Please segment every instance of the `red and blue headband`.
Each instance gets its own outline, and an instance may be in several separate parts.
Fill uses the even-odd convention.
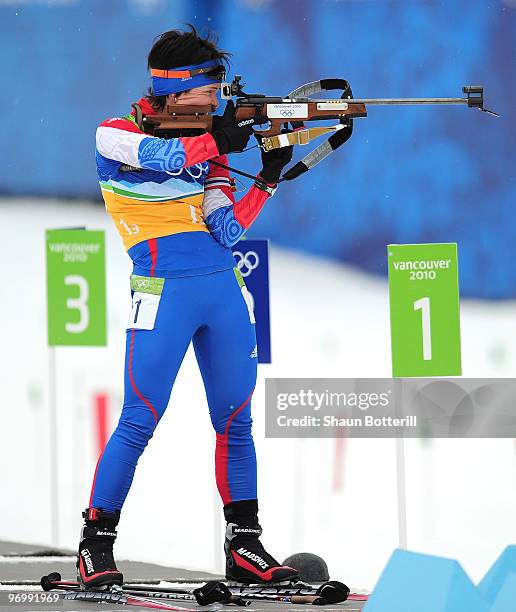
[[[151,71],[154,95],[161,96],[169,94],[182,92],[197,87],[221,82],[225,77],[225,68],[218,59],[213,60],[209,60],[200,64],[173,68],[166,70],[153,68]]]

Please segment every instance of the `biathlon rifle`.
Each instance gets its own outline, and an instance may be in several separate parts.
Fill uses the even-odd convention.
[[[292,91],[285,97],[272,97],[261,94],[246,94],[240,75],[236,75],[231,83],[221,83],[221,98],[228,100],[236,96],[235,118],[239,124],[268,125],[266,129],[256,130],[261,148],[266,151],[293,145],[307,145],[320,135],[330,134],[327,140],[318,146],[286,172],[280,180],[291,180],[312,168],[348,140],[351,135],[353,119],[367,117],[367,105],[466,105],[495,116],[500,115],[484,107],[483,86],[463,86],[464,98],[399,98],[357,99],[352,97],[350,84],[342,78],[324,79],[305,84]],[[167,137],[181,135],[186,136],[212,130],[212,106],[177,105],[168,105],[163,113],[144,116],[138,105],[134,105],[137,123],[146,132],[156,136]],[[334,99],[315,99],[310,97],[317,92],[342,90],[341,98]],[[338,120],[336,124],[329,126],[305,127],[305,121]],[[230,167],[218,164],[251,179],[255,177]],[[288,123],[293,127],[291,131],[286,130]]]

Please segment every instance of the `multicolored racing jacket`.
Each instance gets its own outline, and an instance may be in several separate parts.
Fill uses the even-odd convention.
[[[96,137],[96,159],[98,176],[106,208],[116,225],[134,265],[134,274],[169,278],[204,274],[234,267],[235,263],[230,247],[236,243],[256,218],[268,197],[266,192],[253,185],[237,203],[234,198],[228,171],[210,163],[211,159],[227,165],[227,156],[220,156],[214,138],[208,133],[199,136],[165,139],[149,136],[137,126],[133,114],[124,117],[108,119],[99,126]],[[154,112],[148,101],[144,98],[138,101],[145,115]]]

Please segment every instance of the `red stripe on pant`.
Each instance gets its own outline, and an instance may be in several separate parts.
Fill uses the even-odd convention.
[[[133,327],[131,330],[131,336],[129,356],[128,365],[128,370],[130,381],[134,391],[139,399],[150,409],[154,417],[156,425],[158,422],[158,416],[156,411],[152,404],[145,398],[139,390],[136,385],[133,376],[132,365],[134,346],[135,334],[135,330]]]
[[[217,486],[224,505],[226,505],[232,502],[228,476],[228,439],[229,431],[232,421],[239,412],[248,404],[251,399],[254,389],[244,403],[235,410],[228,420],[223,434],[216,433],[216,448],[215,455],[216,477]]]
[[[102,457],[102,452],[99,456],[96,466],[95,470],[91,489],[89,502],[88,507],[91,507],[93,496],[95,485],[99,464]]]
[[[135,330],[134,327],[131,331],[131,337],[129,354],[128,365],[128,372],[132,387],[137,396],[151,411],[153,415],[156,425],[158,422],[158,417],[157,412],[154,407],[142,394],[137,387],[134,380],[132,367],[134,348]],[[94,475],[90,496],[89,506],[91,508],[97,473],[102,456],[102,453],[98,459]]]
[[[153,278],[157,262],[158,250],[157,239],[150,239],[147,241],[151,258],[151,265],[150,276]]]

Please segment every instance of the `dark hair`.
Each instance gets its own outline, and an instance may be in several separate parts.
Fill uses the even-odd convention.
[[[221,59],[229,68],[229,59],[230,53],[220,50],[216,46],[217,40],[213,32],[208,31],[205,39],[201,37],[193,25],[187,24],[191,31],[172,30],[164,33],[157,37],[148,55],[148,69],[154,68],[163,69],[173,68],[193,64],[199,64],[212,59]],[[165,107],[166,96],[155,96],[151,87],[148,91],[147,97],[150,103],[156,108],[161,110]]]

